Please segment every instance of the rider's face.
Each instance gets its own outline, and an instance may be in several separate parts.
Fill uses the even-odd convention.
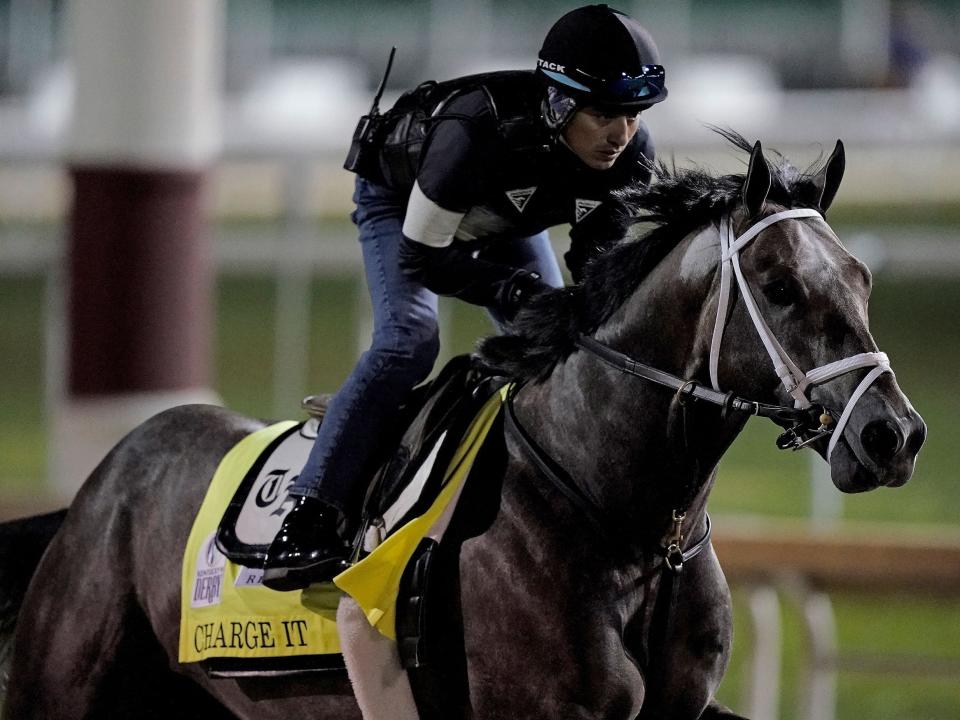
[[[639,125],[639,112],[623,113],[612,113],[587,106],[577,111],[560,133],[565,144],[589,167],[598,170],[604,170],[610,168],[635,135]]]

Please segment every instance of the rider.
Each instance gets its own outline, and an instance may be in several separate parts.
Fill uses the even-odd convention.
[[[437,295],[449,295],[486,307],[501,328],[532,294],[564,284],[545,228],[571,222],[571,246],[564,258],[575,282],[587,261],[615,239],[618,216],[614,191],[635,183],[649,183],[654,147],[640,113],[668,95],[657,49],[650,35],[635,19],[601,4],[571,10],[551,27],[540,50],[536,71],[490,73],[437,84],[428,82],[405,95],[382,118],[401,118],[378,148],[376,159],[358,169],[352,219],[358,225],[366,275],[374,307],[374,341],[330,404],[305,467],[289,492],[296,500],[268,551],[263,582],[268,587],[286,591],[331,578],[341,570],[349,551],[339,533],[355,517],[378,442],[411,389],[429,375],[438,353]],[[420,128],[405,135],[395,129]]]

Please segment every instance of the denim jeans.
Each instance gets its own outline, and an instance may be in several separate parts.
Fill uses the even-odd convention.
[[[400,271],[399,252],[407,197],[358,177],[354,195],[356,209],[351,216],[359,230],[365,273],[373,307],[373,334],[371,347],[363,354],[346,381],[330,403],[307,462],[289,494],[319,498],[351,517],[375,468],[370,464],[379,459],[384,449],[378,444],[413,387],[428,377],[440,350],[436,295]],[[558,287],[564,284],[546,230],[529,238],[499,238],[483,256],[492,260],[538,272],[544,281]],[[495,323],[500,324],[496,310],[489,309]]]

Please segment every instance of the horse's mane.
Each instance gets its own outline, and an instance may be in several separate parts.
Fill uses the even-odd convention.
[[[488,369],[515,380],[537,380],[545,378],[556,364],[571,354],[580,335],[593,333],[631,296],[648,273],[685,237],[699,228],[718,221],[722,215],[733,210],[740,201],[746,173],[716,176],[701,167],[677,168],[660,161],[652,168],[654,179],[648,187],[637,185],[617,193],[624,209],[620,219],[621,239],[586,265],[581,283],[536,295],[521,311],[507,334],[485,338],[478,347],[478,358]],[[814,179],[819,170],[819,162],[805,171],[797,170],[784,156],[774,152],[775,162],[768,162],[771,174],[771,186],[767,200],[785,207],[816,207],[821,192]],[[712,127],[714,131],[748,154],[753,147],[743,136],[731,130]],[[639,223],[652,224],[654,228],[639,233]]]

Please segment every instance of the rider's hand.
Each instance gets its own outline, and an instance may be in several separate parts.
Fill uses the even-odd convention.
[[[512,321],[521,307],[534,295],[552,289],[550,285],[542,281],[539,273],[523,270],[517,270],[504,284],[500,293],[499,308],[501,315],[508,321]]]

